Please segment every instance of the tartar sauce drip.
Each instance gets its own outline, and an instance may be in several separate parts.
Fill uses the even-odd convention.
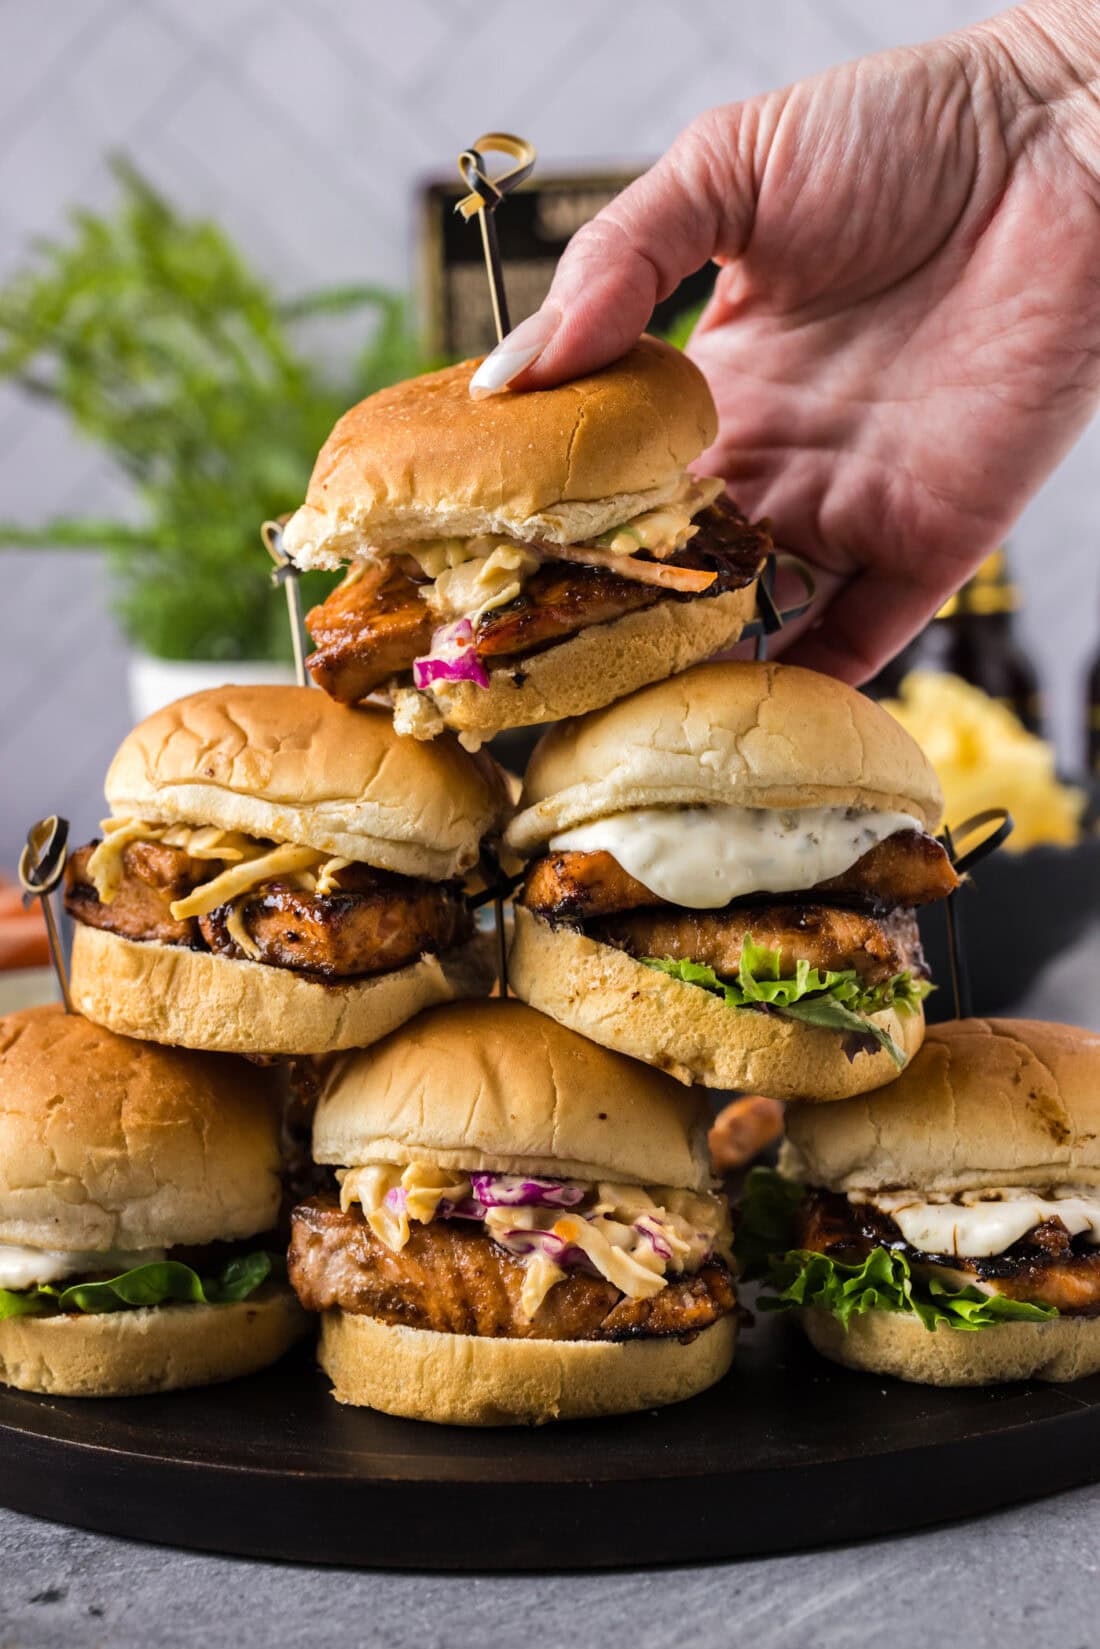
[[[69,1277],[91,1273],[119,1274],[143,1264],[164,1259],[166,1250],[122,1251],[116,1250],[92,1252],[42,1250],[22,1245],[0,1244],[0,1288],[18,1291],[40,1284],[60,1282]]]
[[[692,807],[643,808],[611,815],[555,835],[548,844],[551,851],[606,851],[635,879],[661,900],[694,909],[717,909],[740,897],[759,892],[780,893],[807,889],[848,869],[876,844],[901,830],[924,830],[919,819],[903,813],[834,808],[768,809],[723,805]]]
[[[1061,1218],[1071,1236],[1083,1236],[1088,1243],[1100,1243],[1100,1190],[1092,1187],[1057,1187],[1044,1194],[1025,1187],[967,1190],[952,1198],[933,1198],[918,1190],[877,1193],[849,1193],[851,1203],[869,1203],[893,1219],[908,1246],[925,1253],[980,1258],[1001,1254],[1046,1219]]]

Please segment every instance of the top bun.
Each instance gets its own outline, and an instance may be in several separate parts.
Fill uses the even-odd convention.
[[[780,1165],[787,1176],[836,1191],[910,1188],[951,1193],[972,1187],[1100,1184],[1100,1036],[1072,1027],[1035,1021],[970,1019],[931,1026],[922,1048],[894,1082],[866,1094],[827,1105],[792,1108],[787,1117],[788,1138]]]
[[[519,854],[535,853],[556,833],[619,811],[650,806],[725,804],[759,808],[840,807],[911,813],[934,831],[942,813],[942,794],[933,768],[911,736],[876,702],[836,679],[797,667],[770,663],[730,662],[699,665],[596,712],[561,723],[542,738],[530,759],[518,813],[506,832],[506,843]]]
[[[277,1111],[267,1074],[230,1056],[196,1053],[128,1040],[52,1004],[0,1017],[0,1242],[65,1251],[135,1250],[245,1238],[269,1230],[276,1222],[281,1192]]]
[[[489,757],[466,754],[449,735],[426,744],[403,739],[394,730],[391,714],[379,706],[343,707],[315,688],[269,686],[221,686],[178,700],[145,720],[125,738],[108,771],[105,790],[112,811],[156,821],[219,826],[261,838],[303,845],[397,873],[440,880],[461,874],[477,861],[482,836],[501,825],[509,807],[502,779]]]
[[[426,1160],[441,1167],[704,1189],[712,1184],[706,1133],[711,1113],[699,1093],[686,1093],[669,1076],[596,1045],[520,1003],[498,999],[433,1008],[370,1049],[344,1058],[334,1069],[322,1095],[314,1123],[313,1152],[316,1161],[347,1167]]]
[[[559,543],[579,542],[673,496],[685,467],[715,440],[718,419],[706,381],[690,359],[672,346],[646,336],[621,359],[587,377],[551,389],[471,399],[468,383],[480,362],[470,361],[401,383],[369,397],[342,416],[319,454],[304,504],[285,526],[283,546],[300,567],[334,567],[370,548],[386,551],[429,537],[498,533],[522,539],[540,538]]]

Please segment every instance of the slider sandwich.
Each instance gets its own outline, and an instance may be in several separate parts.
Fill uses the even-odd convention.
[[[300,568],[351,566],[344,583],[306,619],[316,650],[308,662],[316,683],[346,704],[383,690],[390,696],[399,730],[425,740],[450,726],[471,750],[500,731],[585,712],[680,670],[736,641],[755,610],[755,583],[771,543],[765,528],[751,525],[725,497],[721,481],[695,478],[686,468],[715,440],[718,419],[705,381],[693,363],[673,347],[646,337],[620,361],[581,380],[548,390],[471,400],[472,360],[371,395],[342,417],[320,454],[304,502],[285,527],[284,547]]]
[[[958,883],[948,857],[933,835],[942,807],[936,775],[916,744],[883,709],[834,679],[791,666],[756,663],[706,664],[548,732],[531,757],[518,810],[504,837],[510,850],[530,861],[517,905],[509,978],[518,997],[588,1037],[666,1070],[684,1082],[790,1098],[837,1099],[888,1082],[923,1040],[926,973],[913,907],[948,894]]]
[[[312,1054],[371,1043],[431,1003],[489,991],[493,978],[488,935],[477,937],[462,880],[477,862],[483,839],[500,828],[508,805],[502,776],[487,757],[471,757],[448,738],[422,748],[399,739],[381,707],[350,710],[307,688],[226,686],[185,698],[150,717],[123,740],[104,787],[113,816],[103,822],[103,838],[74,852],[67,867],[66,908],[75,920],[71,985],[74,1003],[91,1018],[123,1034],[192,1047],[259,1055]]]
[[[645,1410],[695,1395],[722,1377],[732,1360],[736,1322],[727,1203],[714,1190],[706,1142],[707,1107],[660,1074],[605,1051],[515,1002],[492,1001],[435,1008],[373,1049],[340,1060],[323,1093],[314,1123],[314,1158],[335,1167],[338,1189],[293,1210],[290,1278],[305,1309],[321,1313],[320,1359],[339,1400],[421,1420],[467,1425],[532,1423]]]
[[[264,1073],[227,1056],[205,1055],[130,1041],[52,1005],[0,1017],[0,1383],[62,1396],[122,1396],[205,1384],[245,1375],[275,1361],[306,1330],[307,1322],[286,1282],[275,1229],[281,1194],[276,1108]]]
[[[790,1108],[779,1172],[759,1168],[750,1174],[739,1218],[737,1256],[771,1290],[758,1304],[796,1309],[813,1345],[826,1356],[849,1367],[937,1386],[980,1385],[1023,1379],[1070,1380],[1100,1371],[1100,1036],[1072,1027],[1028,1021],[962,1020],[935,1026],[905,1073],[888,1087],[832,1106]]]

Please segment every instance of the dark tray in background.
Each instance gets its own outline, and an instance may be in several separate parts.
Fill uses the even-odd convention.
[[[979,1016],[1009,1013],[1046,968],[1070,950],[1091,924],[1100,920],[1100,835],[1090,835],[1072,847],[1041,846],[1013,855],[1003,849],[978,865],[956,898],[970,974],[973,1012]],[[940,987],[926,1000],[926,1017],[932,1023],[952,1018],[954,1014],[943,907],[937,903],[919,913],[921,936],[932,976]]]
[[[205,1390],[117,1401],[61,1400],[0,1392],[0,1501],[13,1509],[117,1535],[207,1550],[303,1562],[432,1570],[561,1570],[739,1557],[871,1537],[981,1512],[1100,1478],[1100,1376],[1069,1386],[1020,1385],[984,1390],[936,1391],[841,1370],[815,1356],[793,1322],[764,1316],[742,1340],[734,1370],[718,1387],[687,1403],[642,1415],[532,1430],[457,1430],[403,1421],[336,1405],[305,1349],[260,1376]]]

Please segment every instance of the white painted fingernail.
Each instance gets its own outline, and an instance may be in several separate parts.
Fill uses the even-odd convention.
[[[473,399],[485,398],[504,391],[512,380],[529,367],[546,348],[560,324],[560,313],[555,306],[545,306],[514,329],[483,361],[471,379],[468,390]]]

